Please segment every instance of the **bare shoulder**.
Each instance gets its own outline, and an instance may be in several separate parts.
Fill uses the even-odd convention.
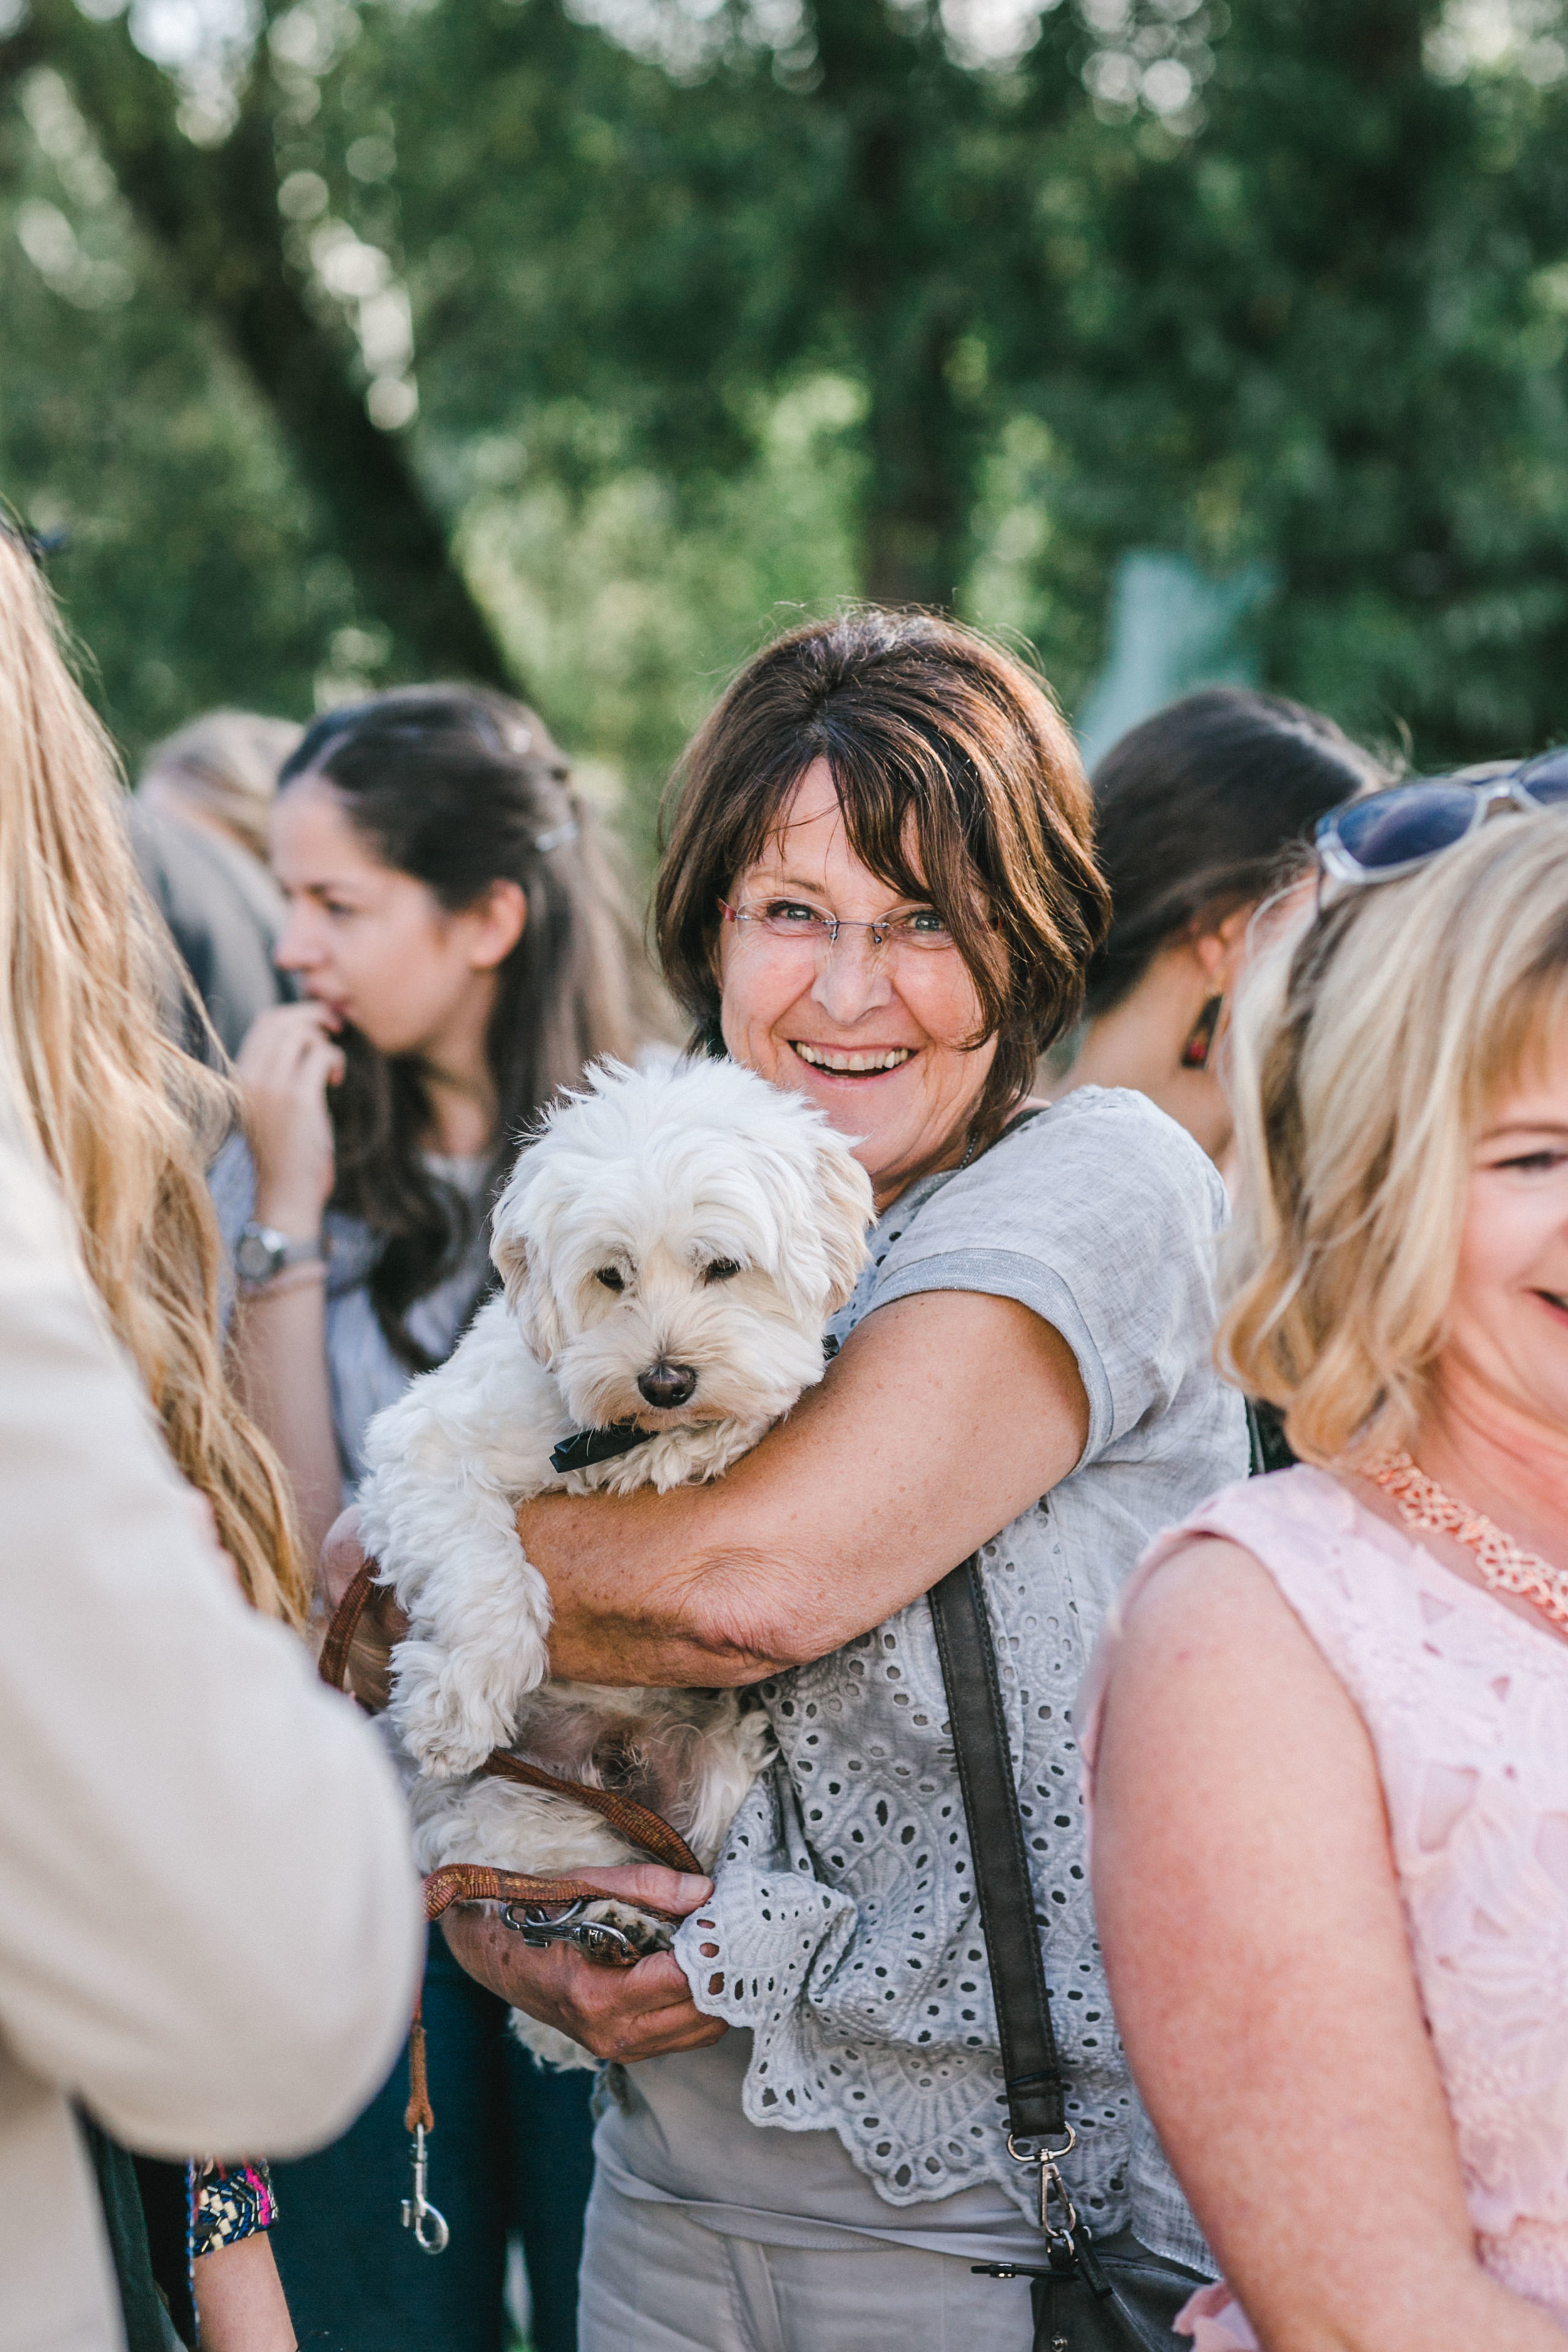
[[[1200,1536],[1181,1546],[1147,1576],[1125,1605],[1118,1663],[1132,1664],[1152,1654],[1165,1657],[1196,1644],[1210,1655],[1255,1654],[1258,1641],[1289,1646],[1308,1637],[1268,1571],[1249,1549],[1229,1538]]]
[[[1200,1537],[1173,1552],[1131,1595],[1104,1685],[1105,1719],[1134,1717],[1151,1732],[1203,1725],[1205,1739],[1234,1749],[1296,1731],[1320,1735],[1332,1723],[1345,1727],[1362,1745],[1359,1719],[1343,1685],[1263,1564],[1246,1547],[1226,1538]]]

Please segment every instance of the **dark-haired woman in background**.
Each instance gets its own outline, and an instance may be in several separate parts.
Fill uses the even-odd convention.
[[[361,1475],[364,1425],[418,1372],[446,1359],[489,1285],[488,1209],[521,1131],[550,1097],[599,1054],[633,1058],[655,1024],[652,986],[565,760],[533,713],[494,693],[444,687],[399,690],[318,719],[284,767],[271,824],[272,864],[289,911],[276,953],[306,998],[258,1019],[237,1061],[252,1164],[227,1171],[239,1283],[234,1348],[246,1397],[289,1469],[308,1535],[317,1546]],[[301,2339],[356,2352],[500,2352],[507,2236],[519,2231],[529,2267],[536,2352],[569,2352],[575,2340],[575,2272],[591,2167],[585,2076],[544,2074],[507,2034],[505,2006],[459,1970],[437,1938],[425,1988],[439,2176],[431,2189],[454,2225],[448,2252],[429,2261],[398,2223],[407,2164],[401,2069],[346,2137],[319,2157],[289,2168],[277,2252]]]
[[[1231,1116],[1213,1063],[1213,1046],[1248,922],[1261,901],[1288,880],[1297,861],[1305,871],[1316,821],[1331,807],[1394,779],[1329,718],[1285,698],[1230,687],[1193,692],[1128,730],[1101,759],[1093,774],[1097,854],[1111,893],[1112,928],[1089,969],[1083,1036],[1068,1084],[1135,1087],[1184,1126],[1223,1169],[1232,1143]]]

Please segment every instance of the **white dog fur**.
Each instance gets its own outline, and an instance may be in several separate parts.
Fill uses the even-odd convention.
[[[391,1721],[412,1765],[416,1857],[423,1871],[462,1861],[550,1876],[644,1858],[598,1814],[564,1798],[473,1775],[495,1747],[510,1747],[544,1769],[596,1786],[615,1785],[666,1817],[709,1868],[742,1798],[771,1752],[765,1718],[732,1692],[600,1687],[548,1681],[549,1591],[518,1540],[515,1505],[541,1492],[662,1490],[721,1475],[822,1375],[824,1323],[849,1295],[863,1261],[873,1198],[867,1175],[818,1111],[730,1062],[702,1061],[641,1074],[606,1064],[550,1115],[518,1162],[494,1214],[492,1254],[504,1283],[449,1359],[373,1423],[365,1445],[372,1474],[361,1492],[361,1538],[411,1621],[395,1656]],[[555,1472],[551,1450],[572,1433],[632,1421],[656,1434],[586,1471]],[[514,2026],[530,2048],[556,2063],[593,2063],[567,2037],[515,2011]],[[658,1367],[690,1370],[695,1386],[678,1406],[651,1407],[637,1380]],[[606,1901],[589,1913],[647,1928],[647,1918]]]

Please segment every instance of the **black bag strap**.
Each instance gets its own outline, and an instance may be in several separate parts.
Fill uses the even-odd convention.
[[[1175,2339],[1151,2331],[1094,2249],[1089,2231],[1078,2220],[1052,2158],[1051,2141],[1074,2139],[1065,2116],[1065,2082],[1051,2019],[1040,1935],[1007,1738],[994,1646],[977,1553],[946,1576],[929,1594],[969,1836],[976,1898],[996,2012],[1005,2084],[1010,2153],[1041,2162],[1041,2226],[1048,2243],[1048,2268],[1031,2273],[1037,2348],[1073,2344],[1074,2312],[1060,2298],[1086,2291],[1124,2343],[1153,2352]],[[1061,2226],[1053,2226],[1047,2210],[1047,2193],[1059,2200]],[[1004,2277],[1018,2275],[1016,2265],[976,2265]]]
[[[1066,2126],[1064,2078],[1051,2021],[1041,1941],[1008,1746],[994,1649],[977,1554],[943,1578],[929,1595],[941,1663],[973,1861],[975,1890],[999,2029],[1010,2134],[1019,2143],[1060,2137]]]

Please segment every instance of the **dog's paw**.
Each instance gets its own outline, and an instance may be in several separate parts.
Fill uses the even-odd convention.
[[[535,2019],[524,2011],[515,2010],[510,2012],[511,2029],[517,2040],[541,2063],[559,2072],[578,2069],[597,2070],[602,2062],[561,2032]]]
[[[419,1645],[405,1643],[397,1654],[397,1685],[389,1712],[400,1739],[425,1776],[439,1780],[456,1779],[477,1770],[495,1748],[506,1745],[515,1727],[505,1713],[481,1694],[459,1686],[451,1675],[427,1665],[416,1654]]]
[[[673,1930],[669,1923],[611,1898],[589,1905],[583,1915],[585,1922],[604,1924],[617,1929],[641,1958],[672,1948]]]

